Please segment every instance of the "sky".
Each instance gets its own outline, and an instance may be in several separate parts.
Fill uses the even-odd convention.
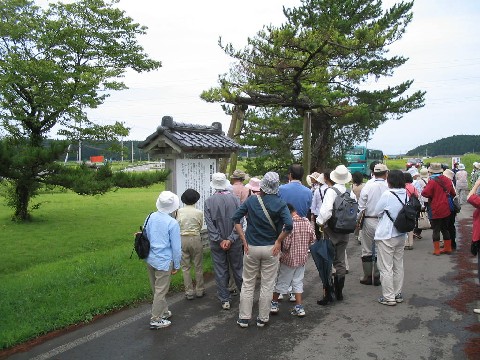
[[[281,5],[288,7],[299,6],[301,0],[245,0],[238,2],[219,0],[192,1],[120,0],[118,6],[137,22],[148,27],[147,34],[138,39],[149,56],[162,62],[162,67],[156,71],[139,74],[129,70],[123,79],[129,89],[113,93],[99,108],[88,112],[90,119],[104,125],[121,121],[131,128],[130,134],[126,140],[143,140],[155,131],[164,115],[172,116],[176,122],[210,125],[214,122],[221,122],[224,132],[228,130],[230,119],[222,110],[220,104],[209,104],[200,99],[201,92],[217,85],[218,75],[226,73],[233,62],[218,46],[219,37],[225,43],[232,43],[238,50],[246,46],[248,37],[253,37],[265,25],[279,25],[285,20]],[[480,101],[480,0],[416,0],[413,9],[413,19],[402,39],[391,48],[390,53],[402,55],[409,58],[408,62],[398,69],[393,77],[382,79],[372,86],[392,86],[409,79],[413,79],[412,91],[426,90],[425,106],[406,115],[401,120],[390,120],[380,126],[365,142],[369,148],[380,149],[386,154],[400,154],[419,146],[453,135],[480,135],[480,123],[477,116]],[[382,1],[385,6],[391,6],[395,0]],[[480,145],[471,151],[480,152]]]

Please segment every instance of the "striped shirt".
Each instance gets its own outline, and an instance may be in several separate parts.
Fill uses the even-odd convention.
[[[307,260],[309,245],[315,240],[315,235],[310,221],[295,214],[292,218],[293,220],[293,231],[282,241],[282,253],[280,258],[280,262],[290,267],[296,267],[305,265]]]

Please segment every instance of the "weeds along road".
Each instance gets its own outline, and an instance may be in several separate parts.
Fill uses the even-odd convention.
[[[269,324],[263,328],[257,328],[254,323],[244,330],[236,325],[239,297],[234,297],[231,311],[222,310],[215,296],[215,284],[210,280],[205,298],[187,301],[181,293],[168,296],[173,324],[168,328],[153,331],[149,329],[150,303],[105,317],[93,323],[49,340],[32,348],[9,355],[10,359],[227,359],[474,359],[480,359],[479,318],[471,310],[479,306],[480,293],[476,273],[476,261],[469,253],[472,207],[465,204],[458,218],[458,251],[452,255],[432,256],[431,231],[423,231],[423,240],[415,240],[413,251],[406,251],[404,259],[405,269],[404,302],[391,307],[379,304],[376,300],[381,294],[381,287],[360,285],[359,280],[362,274],[359,245],[351,238],[348,249],[349,270],[344,291],[345,300],[323,308],[315,303],[321,295],[321,283],[312,259],[308,260],[304,289],[305,318],[297,318],[289,314],[290,303],[284,300],[280,305],[280,314],[271,316]],[[147,281],[147,273],[138,281]],[[254,304],[254,317],[258,313]]]

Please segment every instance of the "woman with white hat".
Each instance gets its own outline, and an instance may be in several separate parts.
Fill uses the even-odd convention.
[[[315,235],[318,240],[321,236],[318,226],[316,223],[316,218],[318,217],[319,211],[323,201],[324,195],[325,197],[325,192],[328,187],[325,183],[324,176],[323,172],[322,174],[315,172],[307,176],[307,183],[309,183],[309,178],[314,179],[318,185],[314,188],[311,207],[310,206],[311,214],[311,221],[314,223]]]
[[[181,258],[181,240],[179,223],[172,217],[169,214],[175,211],[179,208],[179,199],[177,195],[169,191],[162,191],[156,202],[157,212],[151,213],[144,223],[144,230],[150,243],[150,251],[148,257],[145,259],[152,289],[154,294],[150,322],[150,329],[157,329],[169,326],[171,323],[168,319],[172,314],[168,309],[168,305],[165,299],[167,293],[169,289],[171,275],[175,274],[180,268]]]

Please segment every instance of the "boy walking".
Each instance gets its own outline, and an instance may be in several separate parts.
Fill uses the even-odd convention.
[[[307,260],[309,246],[314,242],[315,234],[310,222],[307,218],[299,216],[294,208],[291,204],[287,204],[291,214],[293,222],[293,230],[289,235],[282,243],[282,253],[280,259],[280,265],[276,284],[271,303],[271,308],[270,312],[274,314],[279,312],[279,305],[278,300],[280,294],[287,293],[290,286],[292,287],[292,292],[295,296],[295,305],[291,312],[292,315],[301,317],[305,316],[305,311],[302,304],[303,282],[305,269],[305,265]]]

